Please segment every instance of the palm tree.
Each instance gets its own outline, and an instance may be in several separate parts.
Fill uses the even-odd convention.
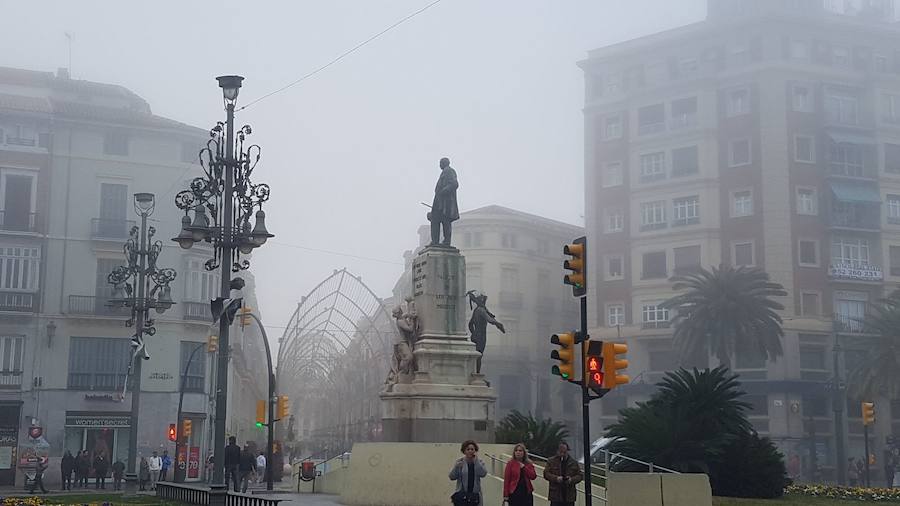
[[[875,335],[873,344],[872,338],[862,338],[868,352],[851,373],[848,381],[851,395],[858,398],[872,399],[876,395],[881,394],[890,399],[900,399],[900,289],[887,297],[870,306],[871,310],[860,322],[864,332]]]
[[[781,318],[776,311],[785,308],[770,297],[788,295],[782,285],[770,281],[768,274],[759,269],[745,266],[721,266],[710,271],[702,268],[672,278],[673,290],[683,292],[665,301],[661,307],[676,311],[673,320],[675,342],[679,345],[682,358],[697,356],[702,353],[715,355],[721,364],[730,369],[731,360],[735,353],[754,353],[772,360],[783,354],[781,343],[783,335]]]
[[[553,455],[557,450],[559,443],[567,438],[569,434],[564,424],[560,422],[555,422],[551,419],[538,420],[534,418],[530,412],[525,416],[517,410],[513,410],[499,422],[496,431],[496,439],[498,443],[524,443],[530,452],[547,457]]]

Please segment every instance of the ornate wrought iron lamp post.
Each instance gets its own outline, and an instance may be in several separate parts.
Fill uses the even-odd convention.
[[[249,261],[241,256],[248,254],[274,236],[266,231],[264,211],[260,208],[269,197],[269,185],[251,183],[251,176],[260,156],[260,147],[245,142],[251,131],[249,124],[240,128],[235,139],[234,130],[234,111],[243,76],[222,76],[217,78],[222,91],[227,116],[225,123],[219,122],[210,131],[210,139],[199,155],[204,174],[190,182],[190,189],[178,193],[175,198],[176,206],[185,212],[180,235],[173,239],[183,248],[188,249],[196,242],[205,241],[213,245],[213,255],[204,265],[210,271],[221,269],[221,297],[228,300],[233,285],[230,274],[249,268]],[[219,350],[217,366],[214,437],[215,462],[212,487],[217,497],[211,499],[211,504],[224,498],[224,459],[228,361],[229,357],[229,319],[222,317],[219,323]],[[251,228],[251,219],[255,219],[255,223]]]
[[[155,196],[150,193],[135,193],[134,198],[134,209],[141,217],[141,227],[131,227],[130,236],[123,247],[128,265],[116,267],[108,276],[108,282],[114,286],[114,293],[107,303],[111,306],[131,307],[131,315],[125,326],[136,328],[132,340],[132,355],[127,377],[134,377],[131,401],[131,425],[129,433],[129,456],[127,464],[127,472],[130,477],[136,475],[137,446],[142,362],[150,358],[146,351],[143,339],[144,333],[152,337],[156,332],[155,323],[150,314],[151,309],[161,314],[173,305],[170,283],[176,278],[176,270],[169,268],[158,268],[157,261],[163,245],[159,240],[153,241],[156,229],[147,225],[148,217],[154,212]]]

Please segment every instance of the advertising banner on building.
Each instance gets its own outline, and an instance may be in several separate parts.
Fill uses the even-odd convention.
[[[188,473],[187,477],[193,479],[199,478],[200,460],[200,448],[195,446],[191,446],[189,451],[188,460]]]

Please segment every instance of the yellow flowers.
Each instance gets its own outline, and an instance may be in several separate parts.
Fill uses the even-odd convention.
[[[828,485],[789,485],[785,491],[787,495],[795,495],[813,497],[822,497],[867,502],[877,502],[900,501],[900,488],[879,488],[847,487]]]
[[[8,497],[4,498],[2,502],[2,506],[43,506],[46,504],[41,497],[34,496],[29,497]]]

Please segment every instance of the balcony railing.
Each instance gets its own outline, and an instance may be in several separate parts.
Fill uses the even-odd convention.
[[[209,303],[193,302],[182,302],[184,309],[184,320],[190,320],[211,322],[212,320],[211,308]]]
[[[110,239],[119,240],[127,238],[131,228],[136,225],[134,220],[95,218],[91,219],[91,228],[92,238],[97,239]]]
[[[20,387],[22,383],[23,373],[22,371],[0,371],[0,389],[14,389]]]
[[[693,127],[697,125],[697,117],[696,113],[685,113],[687,114],[673,115],[670,121],[670,129],[675,130]]]
[[[27,138],[7,136],[6,139],[6,143],[9,145],[21,146],[32,147],[36,146],[37,143],[35,138]]]
[[[672,325],[670,321],[646,321],[642,323],[642,329],[663,329],[668,328]]]
[[[37,304],[39,299],[36,293],[4,290],[0,290],[0,311],[27,312],[37,312]]]
[[[122,390],[125,385],[126,377],[125,373],[99,373],[93,372],[91,373],[69,373],[68,378],[68,388],[75,390],[114,391]],[[130,386],[133,381],[129,381]]]
[[[37,213],[29,212],[22,212],[14,210],[0,210],[0,230],[6,231],[23,232],[36,232],[38,226]]]
[[[859,228],[876,230],[880,228],[880,217],[875,213],[855,213],[831,212],[829,219],[829,225],[833,227]]]
[[[110,316],[127,316],[130,311],[128,308],[120,307],[111,307],[107,305],[109,297],[102,297],[78,295],[69,295],[68,306],[68,313],[75,315]]]
[[[835,314],[833,318],[834,324],[837,331],[845,333],[864,333],[864,326],[862,322],[848,316],[840,314]]]
[[[647,135],[662,132],[666,129],[666,125],[664,121],[659,121],[661,122],[644,124],[638,126],[638,135]]]
[[[857,280],[862,281],[883,281],[883,273],[881,267],[875,265],[862,263],[833,263],[829,265],[828,274],[831,279]]]

